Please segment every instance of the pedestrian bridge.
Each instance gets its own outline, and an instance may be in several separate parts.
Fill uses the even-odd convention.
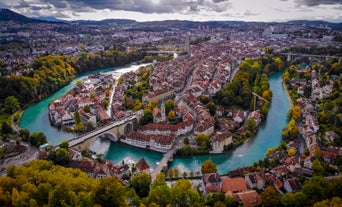
[[[102,137],[103,137],[115,142],[119,140],[121,136],[122,136],[132,131],[138,130],[137,129],[139,125],[139,121],[143,114],[143,112],[137,112],[123,119],[111,122],[111,123],[104,126],[96,129],[88,133],[84,134],[81,135],[73,139],[69,140],[68,139],[69,146],[81,151],[89,149],[91,145],[97,138]]]

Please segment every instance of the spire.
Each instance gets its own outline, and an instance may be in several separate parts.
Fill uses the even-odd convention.
[[[161,120],[162,122],[166,121],[166,113],[165,108],[164,99],[162,100],[161,109]]]

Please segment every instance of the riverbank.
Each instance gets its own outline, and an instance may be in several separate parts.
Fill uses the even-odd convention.
[[[285,92],[286,95],[289,103],[292,108],[294,105],[292,99],[290,95],[287,87],[284,81],[282,81],[282,84],[284,88]]]

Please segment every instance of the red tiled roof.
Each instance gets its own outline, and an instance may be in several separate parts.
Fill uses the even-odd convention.
[[[224,192],[224,193],[228,191],[237,192],[243,191],[247,190],[247,187],[245,179],[241,178],[230,178],[228,177],[222,180],[222,192]]]

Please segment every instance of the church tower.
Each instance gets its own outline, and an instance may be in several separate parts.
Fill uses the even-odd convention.
[[[165,122],[166,120],[166,114],[164,101],[163,99],[161,106],[161,122]]]

